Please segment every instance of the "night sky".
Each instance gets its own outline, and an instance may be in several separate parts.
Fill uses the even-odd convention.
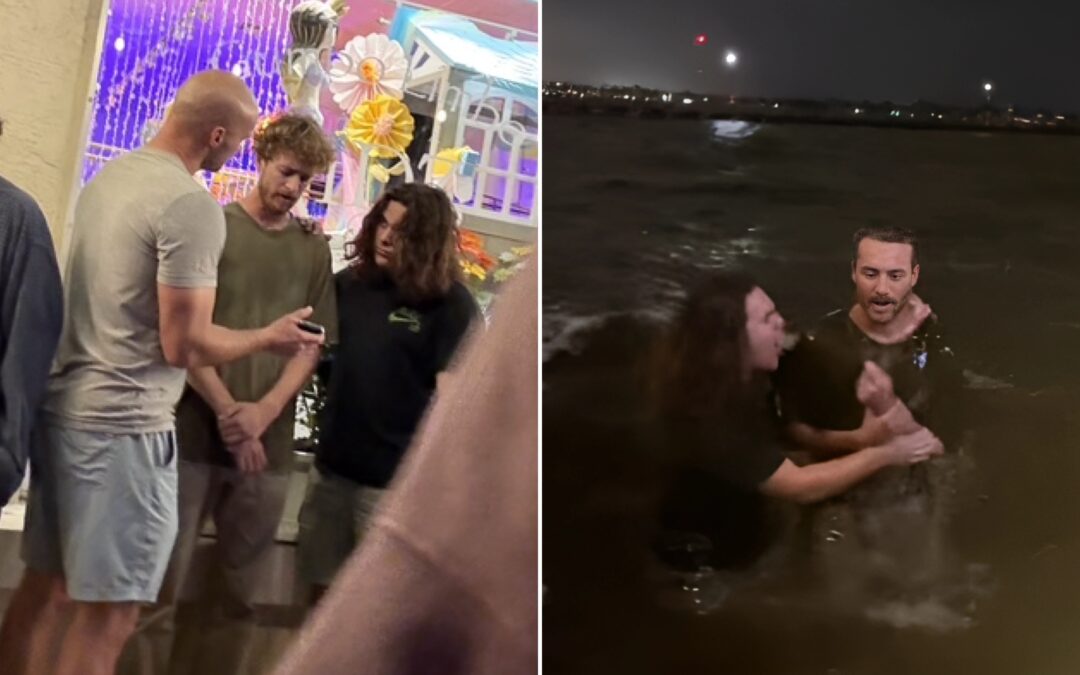
[[[626,84],[709,93],[791,98],[834,98],[911,103],[919,99],[949,104],[976,105],[982,102],[981,85],[986,79],[996,84],[995,103],[1080,113],[1080,2],[1003,2],[999,0],[786,0],[543,0],[543,77],[549,81],[564,80],[592,84]],[[734,70],[721,63],[727,48],[735,49],[741,59]],[[694,47],[693,39],[702,32],[709,37],[706,47]]]

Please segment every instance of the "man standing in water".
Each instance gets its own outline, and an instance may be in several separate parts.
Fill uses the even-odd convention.
[[[955,380],[954,355],[943,339],[938,319],[913,291],[920,274],[916,237],[906,229],[891,228],[865,228],[855,233],[852,278],[855,285],[855,302],[848,312],[832,312],[804,336],[795,349],[782,360],[778,377],[782,408],[790,434],[802,445],[817,449],[825,456],[840,454],[885,441],[898,431],[879,417],[867,415],[864,405],[857,399],[855,385],[866,361],[877,363],[892,379],[897,396],[919,421],[940,436],[940,404],[932,411],[931,402]]]
[[[959,373],[952,350],[945,344],[938,319],[913,291],[920,274],[915,234],[899,227],[864,228],[853,235],[854,251],[851,274],[855,287],[855,302],[848,312],[834,312],[818,323],[782,361],[778,377],[781,407],[791,438],[812,450],[818,459],[840,455],[868,445],[884,442],[915,424],[923,424],[944,440],[948,448],[957,436],[946,431],[942,416],[942,401],[959,391]],[[891,579],[912,578],[923,581],[937,576],[943,523],[934,485],[943,471],[922,465],[883,471],[849,493],[846,500],[854,507],[844,515],[852,518],[863,549],[856,558],[873,560],[898,569],[886,572]],[[871,415],[856,396],[856,382],[867,360],[880,366],[892,379],[897,397],[912,413],[892,416]],[[829,528],[823,528],[824,519],[818,518],[817,529],[843,532],[837,513],[828,513]]]

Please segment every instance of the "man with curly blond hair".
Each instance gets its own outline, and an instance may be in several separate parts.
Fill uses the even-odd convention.
[[[124,672],[167,673],[172,659],[177,604],[205,518],[212,516],[217,533],[215,562],[225,583],[209,615],[199,626],[206,663],[197,665],[198,672],[246,673],[253,627],[253,595],[283,513],[292,466],[294,418],[296,395],[311,376],[319,358],[317,348],[288,358],[259,354],[218,367],[189,369],[188,384],[177,408],[177,431],[179,447],[179,532],[158,604],[144,612],[139,630],[122,663]],[[333,146],[319,126],[307,117],[287,113],[258,125],[253,142],[259,169],[257,185],[246,196],[224,208],[227,235],[219,266],[214,321],[220,325],[238,328],[261,325],[287,307],[313,306],[311,321],[324,326],[328,342],[336,341],[337,317],[329,246],[324,237],[310,232],[290,213],[314,176],[325,171],[334,158]]]

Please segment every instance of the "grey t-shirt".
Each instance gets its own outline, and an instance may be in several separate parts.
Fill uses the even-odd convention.
[[[160,343],[157,283],[180,288],[216,287],[218,261],[226,238],[222,209],[204,188],[196,182],[176,156],[144,147],[110,162],[83,190],[77,202],[64,278],[66,318],[44,405],[46,413],[68,427],[117,434],[157,432],[174,428],[174,409],[185,383],[185,370],[167,365]]]

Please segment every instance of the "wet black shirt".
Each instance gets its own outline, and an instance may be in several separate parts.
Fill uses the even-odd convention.
[[[326,404],[321,417],[316,462],[320,469],[378,489],[388,485],[434,393],[437,373],[446,369],[462,338],[480,313],[469,291],[462,284],[454,284],[446,297],[415,305],[403,302],[393,283],[384,277],[361,278],[350,268],[335,275],[339,333],[339,343],[333,357]]]
[[[669,418],[664,421],[671,452],[680,454],[680,467],[662,502],[660,515],[661,533],[657,546],[662,559],[678,568],[708,564],[714,567],[739,567],[753,562],[774,538],[776,527],[774,508],[769,499],[759,492],[760,485],[775,473],[785,459],[776,418],[771,406],[764,402],[740,411],[725,411],[710,419]],[[707,540],[708,552],[687,556],[685,540],[690,535]]]
[[[837,310],[804,335],[795,349],[782,358],[777,376],[781,410],[785,418],[825,430],[852,430],[862,426],[864,407],[856,397],[856,383],[866,360],[875,362],[892,377],[895,392],[917,419],[948,442],[942,434],[947,434],[943,411],[949,409],[948,399],[954,399],[960,388],[960,374],[954,354],[946,342],[941,325],[936,316],[931,316],[910,339],[894,345],[882,345],[868,338],[851,320],[847,311]]]
[[[909,340],[891,345],[882,345],[868,338],[851,320],[847,311],[837,310],[804,335],[795,349],[783,358],[776,378],[781,408],[785,421],[799,421],[823,430],[853,430],[862,425],[865,409],[856,396],[856,383],[866,361],[873,361],[891,376],[896,394],[909,408],[918,422],[924,425],[942,440],[947,452],[958,447],[966,425],[962,389],[962,374],[936,316],[930,316]],[[923,463],[913,466],[888,467],[876,473],[837,498],[865,505],[888,504],[917,495],[927,494],[933,483],[933,463]]]

